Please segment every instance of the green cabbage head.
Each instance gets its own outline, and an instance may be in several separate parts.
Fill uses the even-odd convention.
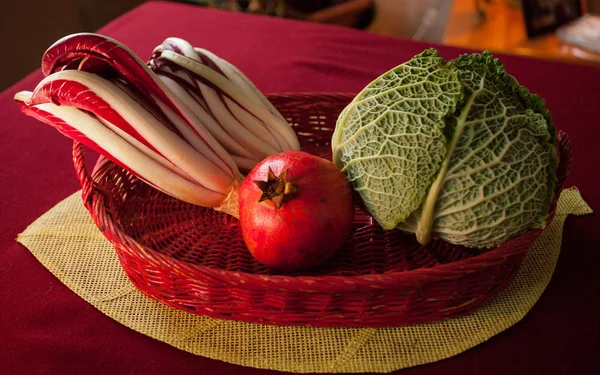
[[[558,163],[556,148],[556,130],[543,100],[520,85],[489,52],[464,55],[452,61],[445,62],[434,49],[429,49],[379,77],[362,90],[339,116],[332,140],[333,160],[345,173],[370,213],[385,230],[398,228],[415,233],[420,244],[427,244],[433,236],[455,244],[481,248],[495,247],[531,228],[544,228],[547,219],[556,181],[555,169]]]

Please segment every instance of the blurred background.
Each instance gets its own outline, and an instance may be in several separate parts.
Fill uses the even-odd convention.
[[[600,16],[600,0],[178,0],[170,0],[199,6],[217,8],[229,11],[264,14],[274,17],[289,18],[356,28],[368,32],[469,48],[563,60],[600,67]],[[66,0],[56,1],[32,0],[3,2],[0,18],[0,37],[3,42],[3,57],[0,61],[0,90],[3,90],[37,68],[42,54],[46,48],[59,38],[73,32],[94,31],[121,14],[141,4],[144,0],[103,1],[99,0]]]

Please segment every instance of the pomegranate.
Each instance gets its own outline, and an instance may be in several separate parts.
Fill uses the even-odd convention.
[[[247,176],[240,187],[239,198],[240,224],[244,240],[249,250],[257,260],[270,267],[287,271],[303,269],[320,264],[330,258],[341,246],[351,231],[354,213],[354,207],[350,185],[345,176],[335,164],[322,158],[300,151],[288,151],[268,157],[254,167]]]

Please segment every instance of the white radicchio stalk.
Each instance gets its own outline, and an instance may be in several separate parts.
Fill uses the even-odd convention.
[[[300,149],[299,142],[294,132],[283,117],[245,75],[238,70],[235,66],[206,50],[194,47],[186,41],[178,38],[169,38],[156,48],[148,65],[172,91],[194,114],[197,118],[223,146],[232,156],[241,169],[250,169],[267,156],[284,151]]]
[[[190,107],[177,95],[138,57],[124,45],[103,35],[86,33],[71,35],[56,42],[45,53],[42,59],[42,71],[46,76],[32,92],[24,91],[16,94],[15,99],[24,113],[52,126],[65,135],[90,147],[162,192],[187,202],[220,210],[237,217],[238,213],[237,191],[242,177],[235,159],[246,167],[251,167],[258,156],[257,150],[231,137],[244,147],[232,156],[223,146],[224,141],[213,136],[207,128],[218,122],[215,117],[198,118],[198,110]],[[273,124],[273,117],[284,124],[282,119],[270,112],[271,118],[259,110],[260,119]],[[239,94],[233,94],[228,100],[245,106],[249,100],[239,100]],[[230,82],[226,90],[235,91],[235,84]],[[237,88],[241,93],[249,87],[248,82],[243,88]],[[283,138],[294,143],[289,134]],[[267,149],[271,152],[280,149]]]

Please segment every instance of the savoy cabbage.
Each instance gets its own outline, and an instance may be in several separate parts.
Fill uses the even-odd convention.
[[[489,52],[463,55],[453,61],[445,62],[435,49],[430,49],[379,77],[360,92],[339,116],[332,140],[334,162],[345,172],[367,209],[384,229],[398,228],[415,233],[420,243],[425,244],[433,237],[471,247],[487,248],[497,246],[530,228],[544,228],[553,197],[558,159],[556,149],[556,130],[543,100],[520,85]]]

